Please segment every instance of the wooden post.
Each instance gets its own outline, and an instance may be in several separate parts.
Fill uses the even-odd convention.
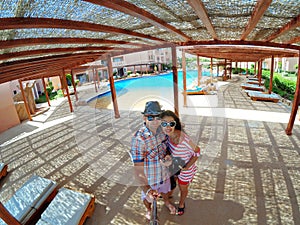
[[[254,67],[254,75],[258,75],[256,73],[257,62],[255,62]]]
[[[177,64],[177,60],[176,47],[175,45],[171,47],[172,57],[172,63],[173,77],[173,81],[174,99],[174,113],[178,116],[179,116],[179,112],[178,97],[178,77]]]
[[[197,61],[198,75],[198,81],[197,85],[200,86],[202,75],[202,65],[200,65],[200,62],[199,55],[197,55]]]
[[[296,85],[296,89],[294,97],[293,106],[292,104],[292,109],[288,125],[287,126],[286,130],[285,130],[287,135],[291,135],[295,119],[298,109],[300,102],[300,50],[299,53],[298,70],[297,82]]]
[[[274,69],[274,57],[272,54],[271,63],[270,77],[269,86],[269,94],[273,93],[272,92],[273,79]]]
[[[113,73],[112,60],[110,55],[109,54],[107,60],[108,68],[109,78],[111,94],[113,103],[115,118],[120,118],[120,114],[119,113],[117,99],[116,92],[114,84]]]
[[[95,89],[95,92],[98,92],[96,79],[95,75],[96,77],[95,72],[95,68],[92,67],[93,77]]]
[[[183,106],[186,107],[187,105],[187,100],[186,85],[186,64],[185,51],[186,50],[182,49],[182,61],[183,77],[183,98],[184,96]]]
[[[224,69],[225,74],[224,72],[225,80],[227,80],[227,69],[226,68],[227,62],[226,58],[225,60],[225,69],[224,67],[225,71]],[[224,81],[224,78],[223,79]]]
[[[98,72],[98,70],[99,69],[95,68],[96,79],[97,81],[98,89],[100,86],[100,80]]]
[[[28,117],[29,120],[32,121],[32,117],[31,116],[30,111],[26,97],[24,91],[22,84],[22,82],[20,79],[19,82],[20,88],[22,95],[25,107]]]
[[[258,76],[259,86],[261,86],[262,72],[262,60],[260,59],[258,63]]]
[[[229,75],[230,80],[231,79],[232,69],[232,61],[230,61]],[[226,70],[227,70],[227,69],[226,68]]]
[[[50,101],[49,96],[47,91],[45,82],[44,77],[42,77],[42,81],[45,95],[48,103],[48,106],[52,106],[50,104]]]
[[[210,71],[210,75],[211,81],[212,83],[213,69],[213,58],[211,57]]]
[[[67,84],[66,85],[65,87],[66,93],[66,95],[68,99],[70,110],[70,112],[73,112],[73,108],[69,92],[67,81],[67,79],[64,69],[62,69],[62,77],[63,83]]]
[[[71,75],[71,79],[73,87],[76,100],[77,101],[78,101],[78,97],[77,93],[75,80],[74,79],[73,72],[71,69],[70,73]]]

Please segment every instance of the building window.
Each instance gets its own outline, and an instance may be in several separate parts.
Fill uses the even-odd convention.
[[[115,57],[114,59],[113,57],[113,62],[123,62],[124,61],[123,57]]]

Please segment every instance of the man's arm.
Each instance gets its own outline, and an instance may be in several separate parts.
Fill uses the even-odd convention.
[[[134,168],[135,176],[141,186],[141,187],[143,191],[146,195],[150,195],[150,197],[154,198],[155,195],[158,195],[157,191],[151,189],[151,187],[148,183],[147,177],[146,176],[144,172],[144,162],[137,162],[135,163],[134,164]]]

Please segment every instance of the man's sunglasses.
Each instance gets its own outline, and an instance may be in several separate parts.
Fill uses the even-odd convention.
[[[176,126],[176,121],[167,122],[163,121],[162,123],[161,121],[161,126],[163,127],[167,127],[168,126],[172,127]]]
[[[160,115],[152,116],[154,115],[151,115],[147,116],[148,121],[158,120],[162,120],[161,119],[159,116]]]

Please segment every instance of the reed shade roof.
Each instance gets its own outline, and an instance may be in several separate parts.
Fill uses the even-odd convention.
[[[0,0],[0,83],[16,79],[58,75],[64,69],[69,69],[100,59],[105,59],[108,55],[112,56],[162,47],[179,46],[183,47],[194,54],[210,57],[224,58],[236,61],[251,61],[273,56],[294,56],[298,54],[300,49],[300,7],[299,0],[217,0],[131,0],[125,1],[117,0]],[[256,45],[254,58],[252,47]],[[269,49],[259,47],[266,45]],[[233,45],[226,48],[222,45]],[[207,45],[214,46],[210,49]],[[230,47],[234,53],[230,52]]]

